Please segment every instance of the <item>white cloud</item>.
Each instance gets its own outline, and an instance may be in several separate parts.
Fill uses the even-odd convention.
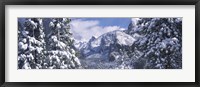
[[[95,20],[85,20],[77,19],[72,21],[71,22],[71,30],[75,39],[81,41],[87,41],[93,36],[98,37],[103,34],[111,31],[118,30],[124,30],[124,28],[122,28],[119,26],[104,26],[106,27],[99,26],[99,21]]]

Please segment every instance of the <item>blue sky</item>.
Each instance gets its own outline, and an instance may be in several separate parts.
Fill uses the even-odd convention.
[[[81,19],[86,21],[95,20],[99,21],[99,26],[105,27],[106,26],[117,26],[115,25],[125,28],[127,28],[130,22],[131,22],[131,18],[81,18]]]
[[[71,30],[75,39],[79,41],[87,41],[93,36],[98,37],[103,34],[111,31],[118,30],[123,30],[127,29],[127,28],[131,21],[131,18],[72,18],[71,25]]]

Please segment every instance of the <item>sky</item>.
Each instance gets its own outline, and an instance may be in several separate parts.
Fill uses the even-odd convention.
[[[76,39],[78,41],[83,41],[81,42],[87,41],[85,42],[89,41],[89,39],[93,36],[98,37],[105,33],[110,32],[116,30],[123,30],[127,29],[127,28],[131,21],[131,18],[72,18],[72,21],[70,22],[71,28],[71,30],[73,34],[74,39]]]

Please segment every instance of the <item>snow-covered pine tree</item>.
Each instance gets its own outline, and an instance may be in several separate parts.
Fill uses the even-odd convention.
[[[128,33],[132,35],[135,33],[139,34],[140,38],[133,44],[132,49],[136,51],[139,51],[140,54],[138,60],[132,64],[135,66],[142,66],[142,68],[155,69],[155,68],[168,69],[172,69],[176,68],[177,69],[182,68],[182,19],[180,18],[141,18],[141,19],[137,21],[136,27],[131,27],[129,31],[132,30],[132,31]]]
[[[76,53],[74,49],[73,44],[74,41],[72,37],[72,33],[70,31],[70,24],[69,26],[70,19],[68,18],[52,18],[51,22],[49,24],[50,29],[50,33],[48,35],[48,50],[49,50],[47,54],[49,55],[46,58],[46,62],[44,67],[42,68],[59,69],[68,69],[81,68],[81,65],[79,60],[75,55]]]
[[[19,26],[18,29],[18,68],[21,69],[37,69],[42,68],[41,66],[45,57],[44,52],[45,45],[44,38],[45,34],[44,36],[43,28],[42,19],[38,18],[27,18],[24,24],[24,26],[23,28]]]

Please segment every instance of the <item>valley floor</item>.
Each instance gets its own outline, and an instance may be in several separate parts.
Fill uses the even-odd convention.
[[[89,58],[87,59],[80,59],[80,61],[82,65],[83,68],[86,69],[113,69],[117,67],[117,63],[115,62],[110,62],[104,59],[100,58]]]

